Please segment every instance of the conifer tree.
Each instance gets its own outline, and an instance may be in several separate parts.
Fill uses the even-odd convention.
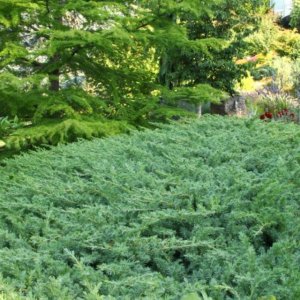
[[[111,119],[124,120],[134,124],[143,124],[149,113],[157,108],[158,98],[153,97],[154,92],[162,90],[163,95],[171,101],[176,102],[179,98],[193,102],[219,101],[223,95],[218,89],[231,90],[234,80],[241,76],[233,62],[233,57],[239,53],[240,46],[238,42],[244,30],[240,30],[239,25],[241,21],[251,24],[257,10],[253,5],[261,0],[247,0],[245,8],[236,1],[218,0],[163,0],[98,1],[76,0],[0,0],[0,99],[1,115],[15,116],[30,119],[37,125],[48,125],[54,121],[63,120]],[[90,136],[99,130],[86,130],[81,122],[66,123],[64,127],[65,135],[53,131],[46,133],[49,138],[46,142],[53,142],[52,137],[58,135],[60,140],[69,139],[68,136]],[[56,130],[63,130],[59,125]],[[73,134],[68,133],[72,128]],[[45,133],[39,134],[42,138]]]
[[[115,111],[109,107],[115,107],[120,101],[122,89],[128,94],[132,91],[125,89],[134,84],[138,78],[147,77],[146,72],[129,68],[122,60],[129,56],[129,52],[139,41],[124,27],[132,18],[129,3],[125,4],[120,1],[77,1],[73,0],[47,1],[8,0],[0,2],[1,7],[0,18],[0,99],[1,115],[18,116],[31,119],[37,128],[26,135],[26,139],[13,137],[12,147],[21,147],[27,144],[54,143],[66,140],[74,140],[74,136],[88,137],[102,135],[104,130],[115,132],[122,131],[123,125],[117,126],[113,123],[110,129],[103,125],[104,117]]]
[[[254,30],[259,23],[260,18],[266,10],[268,6],[268,1],[262,0],[232,1],[222,0],[220,1],[207,1],[209,2],[198,1],[198,5],[195,5],[196,10],[180,10],[176,12],[176,21],[186,30],[190,45],[195,46],[191,48],[186,47],[186,44],[175,44],[169,45],[161,59],[161,64],[159,77],[159,81],[170,88],[187,85],[191,86],[203,83],[209,84],[216,88],[224,90],[230,93],[234,92],[234,84],[238,80],[245,74],[244,66],[236,65],[234,60],[243,56],[247,45],[244,41],[245,36]]]
[[[78,74],[83,74],[87,81],[100,85],[99,90],[102,90],[102,95],[106,93],[117,99],[117,82],[129,70],[121,70],[116,64],[129,46],[133,44],[133,39],[129,32],[124,29],[123,24],[127,22],[129,9],[117,1],[104,2],[92,1],[50,1],[35,1],[26,7],[26,1],[8,1],[10,5],[6,5],[8,13],[4,13],[1,20],[2,25],[1,32],[2,40],[1,63],[2,70],[8,71],[20,78],[25,72],[27,85],[30,78],[34,79],[34,90],[38,87],[44,89],[46,85],[50,95],[59,91],[62,84],[61,80],[67,81],[68,77],[76,78]],[[12,67],[17,66],[17,71]],[[133,71],[130,76],[134,76]]]
[[[6,83],[0,89],[3,114],[22,114],[28,117],[34,115],[34,121],[46,117],[73,117],[77,113],[88,113],[103,112],[103,106],[108,106],[108,114],[118,108],[128,107],[135,95],[142,100],[144,95],[149,96],[154,87],[153,74],[146,68],[133,63],[133,59],[141,63],[152,59],[155,53],[157,58],[162,60],[170,45],[178,46],[188,52],[208,52],[210,47],[215,48],[220,46],[214,39],[193,41],[188,38],[186,28],[181,23],[180,18],[187,14],[199,18],[208,11],[211,1],[204,5],[202,0],[185,0],[180,2],[172,0],[164,1],[79,1],[75,0],[45,1],[10,0],[5,2],[0,21],[1,46],[0,63],[2,81]],[[105,101],[94,101],[83,91],[78,74],[82,76],[89,85],[93,87],[93,94]],[[61,88],[70,85],[70,77],[73,81],[73,89]]]

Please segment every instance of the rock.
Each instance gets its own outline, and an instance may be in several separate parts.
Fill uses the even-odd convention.
[[[220,104],[211,104],[211,113],[215,114],[226,115],[242,115],[246,114],[246,101],[245,103],[246,98],[242,96],[237,95],[232,97],[231,97]]]
[[[6,145],[6,143],[4,141],[0,140],[0,149],[4,148]]]
[[[182,100],[178,102],[178,107],[181,108],[182,108],[190,112],[193,112],[197,114],[199,118],[202,114],[202,106],[199,104],[195,104],[187,102],[187,101]]]

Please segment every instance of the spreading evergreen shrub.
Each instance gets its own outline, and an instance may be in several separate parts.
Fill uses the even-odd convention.
[[[32,149],[33,147],[62,144],[69,142],[74,142],[80,139],[91,139],[95,137],[103,137],[123,133],[128,133],[133,127],[127,124],[126,122],[118,121],[97,120],[88,118],[90,119],[80,119],[82,120],[71,119],[63,120],[60,122],[54,120],[46,122],[36,126],[27,128],[21,128],[13,132],[6,140],[6,149],[13,151],[19,151],[22,149]]]
[[[188,121],[184,124],[165,125],[160,129],[134,133],[130,136],[116,136],[112,138],[84,141],[7,160],[6,166],[0,169],[0,294],[9,299],[233,299],[300,299],[300,233],[299,210],[300,188],[300,133],[298,125],[207,116],[197,121]]]

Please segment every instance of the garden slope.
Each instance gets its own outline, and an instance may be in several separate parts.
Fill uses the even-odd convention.
[[[192,292],[197,292],[200,296],[206,294],[213,299],[257,299],[273,295],[278,299],[300,299],[300,222],[299,218],[300,190],[300,128],[293,124],[253,122],[233,118],[205,117],[196,122],[167,126],[162,129],[106,139],[60,146],[50,151],[42,151],[7,161],[7,167],[1,168],[0,187],[0,288],[6,296],[17,294],[27,299],[177,299]]]

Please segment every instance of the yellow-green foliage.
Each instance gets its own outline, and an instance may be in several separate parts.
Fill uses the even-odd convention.
[[[300,57],[300,35],[298,32],[290,30],[281,30],[278,35],[276,40],[274,37],[275,48],[274,46],[274,50],[280,55],[283,56],[288,56],[294,59],[295,59]]]
[[[73,142],[81,138],[86,139],[90,139],[94,137],[102,137],[127,132],[130,128],[125,122],[117,121],[106,121],[84,120],[69,119],[59,122],[54,122],[36,126],[29,128],[22,128],[17,130],[11,135],[6,138],[7,148],[9,150],[19,150],[33,147],[34,146],[56,145],[59,143]]]
[[[294,0],[294,8],[292,12],[291,19],[291,25],[299,30],[300,30],[300,1],[298,0]]]
[[[103,101],[97,97],[92,96],[85,92],[77,89],[69,89],[67,90],[62,90],[58,92],[48,94],[41,98],[36,110],[33,116],[33,121],[36,123],[40,122],[45,119],[56,119],[76,118],[78,119],[84,115],[87,116],[96,115],[100,113],[105,114],[105,105]]]
[[[249,43],[248,48],[248,52],[249,50],[250,54],[254,54],[261,53],[266,54],[274,49],[276,44],[276,40],[279,36],[280,32],[279,26],[275,23],[276,20],[274,16],[274,15],[269,14],[271,15],[266,15],[263,17],[258,31],[254,32],[253,34],[246,38],[246,43],[247,41]]]
[[[24,297],[21,297],[19,293],[5,281],[1,275],[0,276],[0,300],[24,300]]]
[[[167,122],[173,120],[178,120],[181,118],[196,118],[197,114],[190,112],[185,109],[178,108],[170,106],[162,106],[162,107],[152,111],[150,115],[151,117],[154,121]]]
[[[253,67],[251,74],[254,80],[249,76],[243,80],[249,88],[249,90],[260,89],[265,85],[274,84],[282,91],[296,93],[300,85],[299,77],[300,63],[300,34],[295,30],[291,30],[285,29],[279,26],[277,17],[272,14],[264,16],[259,30],[246,39],[249,44],[248,53],[253,57],[248,57]],[[243,63],[247,62],[246,58]]]
[[[244,91],[251,91],[255,90],[255,82],[253,78],[250,73],[251,72],[247,72],[247,76],[244,77],[236,86],[237,89]]]
[[[248,50],[249,54],[256,54],[260,53],[267,54],[272,51],[274,51],[281,56],[289,56],[293,58],[299,57],[300,41],[300,34],[295,30],[289,30],[281,28],[276,22],[278,18],[271,14],[272,15],[265,15],[262,20],[259,30],[247,38],[245,41],[249,43]]]
[[[192,87],[177,87],[172,90],[163,90],[163,98],[171,103],[177,103],[180,101],[185,101],[194,104],[203,104],[208,102],[215,103],[220,103],[220,101],[226,97],[226,93],[214,88],[207,84],[199,84]]]

